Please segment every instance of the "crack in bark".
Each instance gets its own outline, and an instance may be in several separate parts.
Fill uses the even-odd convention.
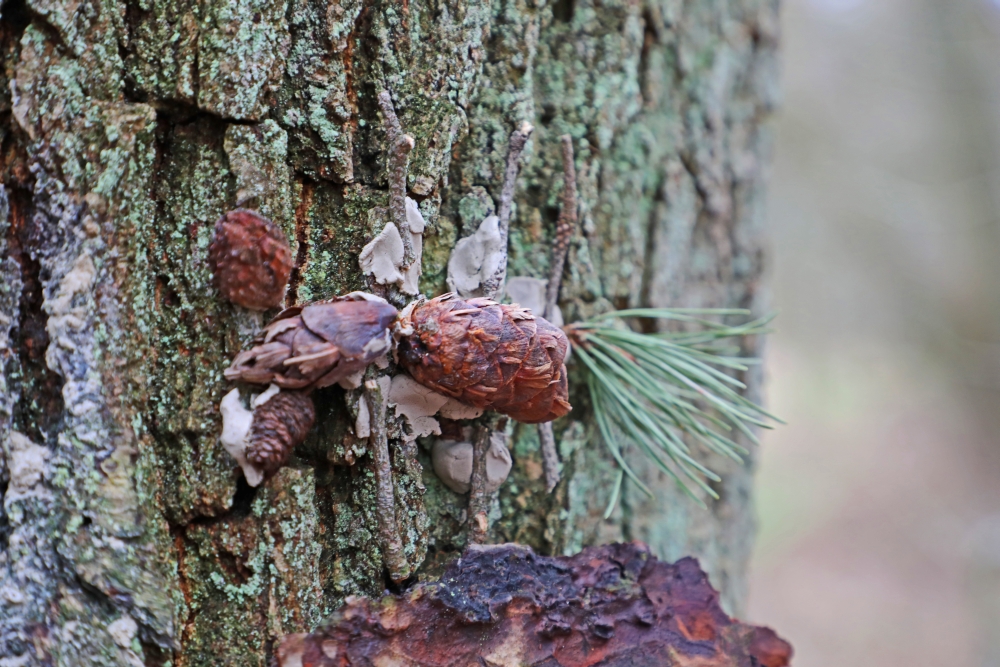
[[[300,198],[294,215],[297,246],[295,264],[292,270],[286,295],[285,307],[289,307],[298,303],[298,292],[309,257],[309,240],[308,233],[310,229],[309,214],[312,207],[316,188],[315,182],[301,175],[298,180],[301,188]]]

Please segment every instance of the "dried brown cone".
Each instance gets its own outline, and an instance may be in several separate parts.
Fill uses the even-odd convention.
[[[246,459],[270,475],[286,463],[296,445],[302,442],[315,422],[315,408],[311,397],[306,393],[298,391],[281,391],[254,410],[246,455]]]
[[[267,325],[253,342],[252,347],[238,354],[225,374],[225,378],[256,384],[275,384],[283,389],[314,389],[332,385],[356,373],[387,352],[391,342],[387,331],[398,313],[394,308],[382,300],[368,300],[355,293],[338,299],[285,309]]]
[[[222,216],[216,224],[214,236],[209,248],[209,260],[212,266],[217,287],[226,298],[239,305],[254,310],[264,310],[278,306],[283,299],[293,265],[292,253],[285,235],[273,222],[257,213],[246,209],[236,209]]]
[[[476,407],[494,409],[524,423],[548,422],[570,412],[565,360],[569,347],[567,338],[561,329],[517,305],[503,305],[481,298],[465,301],[447,294],[417,305],[399,319],[399,361],[416,381],[439,392]]]

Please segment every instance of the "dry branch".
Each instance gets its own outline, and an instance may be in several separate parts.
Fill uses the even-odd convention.
[[[391,217],[399,232],[403,243],[404,252],[403,269],[409,268],[415,259],[415,255],[405,208],[408,156],[415,144],[414,140],[411,136],[404,134],[394,108],[390,94],[386,89],[379,93],[378,98],[385,122],[389,145],[389,152],[387,168],[390,194],[389,208]]]
[[[371,421],[370,428],[369,445],[374,461],[376,484],[376,509],[378,516],[380,539],[384,563],[393,581],[401,581],[410,576],[410,568],[404,553],[396,522],[394,493],[386,425],[386,404],[382,388],[376,379],[370,379],[365,382],[365,388],[363,400],[367,401]]]
[[[567,253],[577,222],[577,199],[576,178],[572,137],[568,134],[561,137],[564,174],[564,185],[561,211],[557,222],[556,239],[553,251],[551,271],[547,289],[544,317],[551,319],[557,307],[563,272]],[[551,422],[539,424],[538,431],[547,491],[551,493],[560,482],[559,459],[553,429]]]
[[[530,123],[524,122],[519,129],[512,133],[509,142],[507,159],[498,215],[499,220],[498,227],[500,235],[500,245],[503,254],[495,273],[482,284],[483,295],[488,298],[496,299],[502,290],[506,279],[509,228],[511,212],[519,169],[519,160],[527,141],[534,129]]]
[[[556,238],[552,258],[552,264],[547,289],[544,317],[551,319],[557,305],[563,271],[568,250],[577,222],[577,194],[573,147],[571,135],[561,136],[564,173],[564,185],[561,210],[557,223]]]

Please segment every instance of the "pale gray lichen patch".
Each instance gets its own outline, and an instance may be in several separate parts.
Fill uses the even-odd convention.
[[[255,125],[243,125],[231,124],[226,129],[223,145],[236,186],[235,202],[237,206],[250,206],[276,223],[286,233],[294,256],[297,252],[297,240],[295,232],[295,189],[292,170],[287,164],[288,142],[287,134],[274,120],[266,119]]]
[[[319,574],[320,548],[317,536],[318,531],[316,486],[312,471],[285,467],[257,492],[248,510],[208,524],[195,524],[186,528],[183,534],[183,547],[179,555],[186,580],[189,609],[185,619],[198,627],[187,639],[185,651],[192,664],[207,665],[243,661],[249,656],[257,656],[248,664],[263,665],[264,645],[286,634],[303,631],[318,624],[323,610]]]
[[[130,649],[133,640],[136,636],[138,629],[138,624],[127,614],[108,625],[108,632],[116,644],[121,647],[126,649]],[[140,660],[139,665],[143,664]]]
[[[289,27],[285,20],[287,1],[269,2],[265,0],[240,0],[194,4],[176,0],[146,0],[140,10],[134,13],[129,55],[126,61],[128,75],[138,90],[154,98],[185,102],[216,115],[239,120],[257,120],[263,116],[283,77],[290,42]]]
[[[9,434],[8,445],[3,453],[7,464],[8,480],[8,486],[3,501],[13,503],[35,493],[48,493],[48,490],[39,485],[48,468],[47,461],[52,452],[47,448],[34,443],[21,433],[13,431]]]
[[[147,212],[154,112],[150,106],[121,102],[117,50],[100,64],[101,50],[92,46],[116,42],[114,14],[98,8],[74,15],[74,26],[40,5],[39,11],[61,27],[67,44],[53,44],[51,34],[32,24],[24,32],[12,91],[14,118],[29,139],[24,147],[34,181],[30,207],[33,222],[44,234],[29,251],[38,262],[47,336],[46,366],[61,378],[62,414],[53,419],[59,426],[43,435],[46,465],[28,494],[4,498],[11,529],[7,549],[0,557],[0,590],[18,589],[25,595],[19,604],[0,606],[0,638],[4,648],[27,641],[41,629],[48,638],[46,650],[54,662],[86,665],[129,664],[134,656],[115,644],[106,627],[127,610],[152,643],[171,645],[174,607],[157,517],[140,511],[139,491],[147,482],[137,468],[139,418],[129,403],[130,382],[124,373],[129,339],[121,312],[119,269],[125,258],[112,244],[116,224],[126,226]],[[76,44],[89,47],[78,59],[72,54]],[[24,450],[42,457],[41,452],[31,447]]]
[[[364,6],[362,0],[347,0],[333,4],[304,0],[291,0],[288,13],[291,42],[283,84],[277,96],[276,118],[289,132],[290,157],[297,170],[311,178],[326,179],[341,183],[355,181],[353,157],[354,128],[356,109],[355,90],[349,88],[349,77],[353,75],[354,62],[347,55],[357,46],[350,41],[358,17]]]

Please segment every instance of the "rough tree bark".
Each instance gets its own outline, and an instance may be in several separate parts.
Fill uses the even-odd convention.
[[[310,629],[351,594],[378,595],[388,585],[379,547],[372,459],[352,434],[342,389],[317,394],[318,426],[288,468],[254,491],[218,442],[224,367],[264,320],[219,298],[205,260],[213,222],[237,203],[261,210],[286,230],[297,259],[287,303],[303,302],[366,287],[356,257],[386,221],[385,135],[375,96],[389,89],[405,131],[415,137],[408,186],[427,220],[422,288],[429,296],[443,291],[448,252],[498,203],[508,136],[525,120],[537,127],[525,151],[512,225],[509,275],[546,277],[561,188],[560,134],[570,133],[576,153],[581,223],[567,261],[561,304],[569,321],[614,307],[645,305],[747,306],[761,312],[763,174],[769,144],[766,119],[774,103],[777,0],[73,0],[5,0],[0,25],[3,64],[0,100],[1,362],[0,665],[264,665],[278,636]],[[491,540],[522,542],[543,553],[572,553],[584,545],[622,539],[643,539],[664,559],[699,556],[732,613],[741,611],[751,537],[750,468],[713,460],[725,479],[707,512],[685,500],[669,481],[635,460],[658,497],[649,501],[627,486],[612,520],[601,520],[615,476],[610,457],[595,439],[584,394],[574,393],[575,412],[555,425],[564,474],[557,490],[547,495],[535,427],[518,428],[513,443],[514,471],[495,504]],[[464,499],[437,482],[422,451],[392,448],[397,521],[406,557],[419,574],[433,574],[464,545]]]

